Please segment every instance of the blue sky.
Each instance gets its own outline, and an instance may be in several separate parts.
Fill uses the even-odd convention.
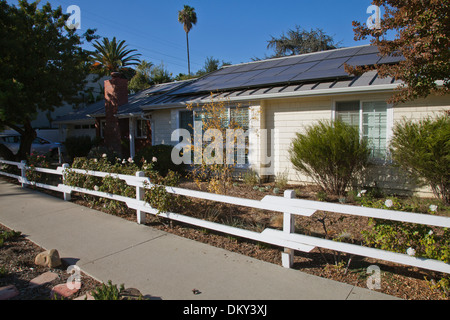
[[[185,4],[194,7],[197,13],[198,21],[189,34],[191,62],[191,71],[195,72],[203,66],[207,56],[235,64],[251,61],[254,57],[262,58],[272,53],[267,47],[267,41],[273,36],[278,36],[298,25],[308,30],[312,28],[320,28],[330,35],[344,47],[366,44],[368,41],[354,41],[352,21],[364,22],[371,16],[365,12],[373,0],[350,0],[340,1],[324,0],[320,1],[292,0],[258,0],[167,0],[163,1],[143,0],[94,0],[48,0],[54,6],[61,5],[64,11],[71,5],[79,5],[81,12],[81,33],[90,28],[96,28],[99,36],[111,38],[115,36],[120,40],[125,40],[128,45],[142,54],[141,58],[156,64],[163,62],[167,69],[175,75],[187,72],[186,36],[182,26],[177,20],[178,11],[182,9]],[[18,2],[10,0],[9,4]],[[46,4],[46,0],[40,2]]]

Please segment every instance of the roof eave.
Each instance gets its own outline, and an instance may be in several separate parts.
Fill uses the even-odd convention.
[[[400,86],[397,82],[393,84],[377,85],[372,85],[356,87],[328,89],[320,89],[301,92],[276,93],[268,94],[252,95],[237,97],[229,97],[225,100],[233,102],[250,101],[268,99],[281,99],[285,98],[308,97],[316,96],[335,95],[358,93],[388,92],[391,92]],[[143,106],[142,110],[147,111],[184,107],[190,104],[204,104],[212,102],[211,97],[206,99],[200,99],[187,100],[182,102],[154,105]]]

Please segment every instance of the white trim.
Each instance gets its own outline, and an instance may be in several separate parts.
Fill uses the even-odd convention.
[[[385,92],[391,92],[400,86],[400,82],[395,84],[374,85],[355,87],[312,90],[301,92],[296,92],[278,93],[254,95],[241,97],[228,97],[227,102],[250,101],[266,99],[280,99],[287,98],[306,97],[322,95],[338,95],[362,93]],[[148,106],[142,106],[141,109],[146,110],[150,109],[152,110],[172,108],[177,107],[177,108],[194,103],[199,104],[205,104],[211,102],[210,98],[199,100],[191,100],[183,102],[169,103],[164,105]]]
[[[390,144],[393,136],[394,118],[394,105],[388,103],[387,106],[387,125],[386,129],[387,133],[387,146],[388,148]]]
[[[135,154],[135,134],[136,122],[136,118],[132,117],[130,117],[129,120],[129,132],[130,150],[130,157],[133,158],[134,158]]]

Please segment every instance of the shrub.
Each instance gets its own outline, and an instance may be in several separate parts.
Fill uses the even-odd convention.
[[[81,136],[77,137],[68,137],[65,142],[65,146],[67,151],[68,156],[73,159],[77,157],[86,157],[91,149],[93,145],[93,143],[90,137],[88,136]]]
[[[440,199],[446,204],[450,204],[450,116],[447,114],[443,114],[435,118],[431,118],[423,119],[417,122],[409,121],[405,119],[394,127],[390,150],[392,154],[392,158],[396,164],[406,171],[413,177],[429,185],[436,197]]]
[[[243,181],[246,185],[251,186],[259,185],[261,181],[261,180],[258,173],[256,171],[249,169],[251,170],[246,171],[242,176]]]
[[[50,168],[50,163],[49,159],[45,155],[41,155],[33,153],[27,157],[28,170],[27,168],[26,173],[26,177],[30,182],[45,183],[49,183],[49,175],[41,172],[36,171],[35,168]]]
[[[122,180],[108,176],[102,178],[68,171],[64,175],[64,183],[71,186],[79,187],[102,192],[135,198],[135,187],[129,186]],[[128,161],[122,162],[116,161],[113,163],[108,160],[106,155],[99,158],[90,159],[84,158],[76,158],[72,164],[72,168],[128,175],[134,175],[140,170],[139,167],[132,162]],[[97,198],[93,196],[86,195],[82,193],[82,197],[92,205],[101,205],[113,213],[118,213],[123,211],[126,209],[126,205],[120,202],[104,198]]]
[[[345,192],[351,181],[352,177],[361,172],[367,166],[370,153],[367,141],[360,139],[358,130],[338,120],[339,121],[329,122],[321,121],[314,125],[307,128],[305,134],[298,133],[292,144],[290,151],[290,159],[295,169],[305,174],[313,179],[320,187],[325,192],[340,196],[345,195]]]
[[[119,155],[113,150],[108,148],[104,146],[95,146],[93,147],[92,147],[87,155],[88,160],[89,159],[98,159],[103,158],[105,154],[107,159],[110,163],[114,163],[117,159]]]
[[[113,285],[111,280],[109,280],[107,285],[103,283],[102,285],[92,292],[92,296],[93,296],[95,300],[121,300],[121,295],[124,291],[125,289],[123,284],[122,283],[118,289],[117,285]]]
[[[134,161],[142,165],[144,162],[142,161],[147,161],[147,163],[153,163],[153,169],[159,172],[161,175],[166,176],[170,170],[182,174],[183,172],[183,166],[174,164],[171,157],[173,146],[163,145],[157,145],[155,146],[149,146],[142,149],[138,152],[134,158]]]

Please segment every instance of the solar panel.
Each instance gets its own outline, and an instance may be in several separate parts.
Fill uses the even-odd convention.
[[[269,68],[280,66],[287,58],[279,58],[277,59],[267,60],[260,62],[255,62],[256,67],[252,70],[268,69]]]
[[[173,94],[184,94],[205,92],[219,90],[226,90],[250,87],[287,84],[293,82],[302,82],[323,79],[351,77],[344,69],[344,64],[355,65],[372,65],[378,63],[393,63],[398,61],[402,58],[394,57],[388,57],[382,58],[376,46],[368,45],[364,46],[333,50],[282,58],[272,59],[225,67],[215,72],[205,76],[190,84],[180,89],[174,91]]]
[[[355,65],[363,66],[364,65],[373,65],[377,64],[381,57],[377,54],[375,53],[371,53],[373,54],[368,54],[355,56],[351,58],[347,61],[347,64],[354,66]]]

